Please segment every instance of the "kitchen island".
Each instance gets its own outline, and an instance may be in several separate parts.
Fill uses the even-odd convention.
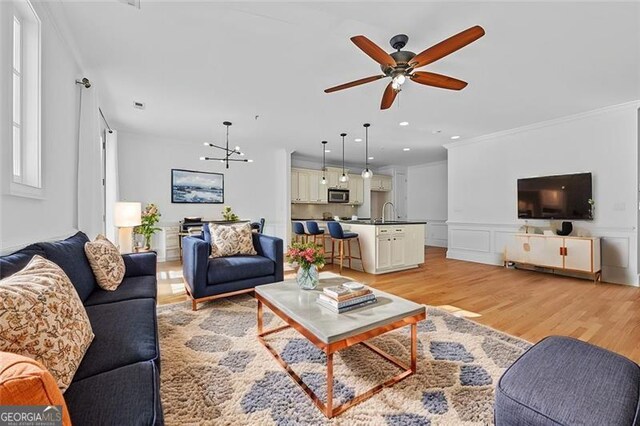
[[[379,222],[360,220],[356,221],[340,221],[344,229],[358,234],[362,249],[362,255],[365,272],[373,274],[380,274],[415,268],[424,263],[425,259],[424,250],[426,221],[415,220]],[[357,250],[355,242],[352,249]]]

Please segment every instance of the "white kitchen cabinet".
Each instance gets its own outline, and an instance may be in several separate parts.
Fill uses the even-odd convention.
[[[309,203],[309,172],[302,170],[295,169],[291,171],[291,203]]]
[[[348,183],[349,195],[349,204],[355,205],[359,205],[363,204],[364,198],[364,180],[361,176],[355,175],[349,175],[350,179]]]
[[[392,180],[391,176],[379,175],[374,175],[371,179],[371,191],[392,191]]]
[[[548,268],[557,271],[571,271],[591,274],[595,282],[601,277],[601,265],[600,238],[594,237],[575,237],[551,235],[529,234],[516,234],[513,241],[506,246],[505,261]]]
[[[391,267],[391,255],[392,251],[391,244],[391,239],[388,235],[376,237],[376,250],[377,254],[376,259],[376,270],[383,270],[387,269]]]
[[[320,171],[308,171],[309,181],[309,192],[308,203],[321,204],[327,203],[327,185],[321,184],[322,175]]]
[[[363,267],[367,273],[379,274],[408,269],[416,267],[424,262],[425,223],[411,224],[376,224],[347,222],[342,224],[345,230],[358,233],[362,249]]]

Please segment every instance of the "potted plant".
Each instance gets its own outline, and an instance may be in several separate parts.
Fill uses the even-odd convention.
[[[222,212],[223,219],[226,221],[237,221],[239,218],[236,214],[232,212],[232,210],[230,206],[225,206]]]
[[[133,229],[135,233],[143,236],[144,240],[144,249],[149,250],[151,246],[151,239],[154,233],[161,229],[155,226],[159,222],[161,214],[160,214],[156,205],[150,202],[145,208],[141,215],[141,224]]]
[[[325,265],[324,251],[321,246],[311,243],[299,243],[293,242],[289,248],[286,254],[287,261],[291,264],[297,264],[298,268],[296,280],[300,288],[307,290],[316,288],[319,283],[319,269]]]

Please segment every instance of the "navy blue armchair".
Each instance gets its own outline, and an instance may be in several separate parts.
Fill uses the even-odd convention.
[[[208,227],[204,227],[203,237],[187,236],[183,238],[182,246],[183,254],[183,272],[186,289],[192,300],[192,309],[197,311],[197,303],[242,293],[250,292],[259,285],[282,281],[284,276],[283,241],[279,238],[256,233],[252,234],[253,242],[257,255],[242,255],[214,258],[209,257],[211,248]]]

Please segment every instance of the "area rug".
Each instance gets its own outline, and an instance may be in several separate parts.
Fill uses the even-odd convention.
[[[427,319],[418,325],[418,372],[331,420],[326,419],[256,339],[256,302],[252,297],[245,295],[202,304],[197,312],[190,311],[190,302],[158,307],[158,317],[162,359],[161,390],[165,419],[168,425],[240,424],[245,425],[317,425],[330,424],[353,425],[442,425],[491,424],[493,420],[494,389],[500,375],[531,345],[524,341],[434,308],[428,308]],[[396,374],[398,369],[367,349],[358,345],[334,355],[334,405],[343,402]],[[293,329],[267,337],[269,341],[315,393],[326,399],[326,357]],[[401,359],[409,360],[409,326],[374,339],[373,343]],[[265,327],[270,328],[283,323],[265,308]]]

